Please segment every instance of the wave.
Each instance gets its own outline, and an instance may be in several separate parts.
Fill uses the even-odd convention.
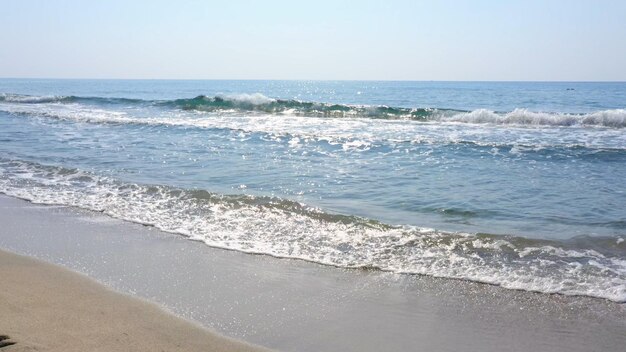
[[[207,97],[202,95],[191,99],[180,99],[164,103],[186,110],[190,110],[214,112],[219,111],[249,112],[273,114],[288,114],[318,117],[363,117],[385,119],[425,120],[443,110],[424,108],[405,108],[382,106],[365,106],[289,100],[274,99],[258,94],[249,94]]]
[[[0,93],[0,102],[30,104],[61,103],[81,103],[120,104],[147,104],[155,101],[127,98],[103,97],[92,97],[70,96],[57,95],[43,96],[39,96],[16,94]]]
[[[488,153],[518,155],[529,154],[557,156],[570,155],[582,158],[589,156],[594,158],[603,157],[624,159],[624,137],[620,129],[608,128],[590,130],[577,128],[548,129],[544,128],[529,130],[524,127],[502,128],[484,125],[462,124],[455,122],[429,123],[410,121],[359,119],[329,119],[322,117],[259,115],[207,115],[203,113],[183,112],[174,110],[132,109],[113,109],[108,107],[79,104],[12,104],[0,104],[0,110],[13,116],[47,120],[67,121],[71,123],[82,123],[156,128],[199,129],[220,133],[233,133],[241,138],[253,136],[277,143],[288,142],[290,147],[297,148],[308,145],[323,153],[333,152],[337,147],[348,153],[371,151],[385,153],[390,153],[401,149],[414,150],[420,146],[466,146],[470,148],[489,148]]]
[[[590,126],[620,128],[626,127],[626,109],[619,109],[599,111],[587,114],[573,114],[534,112],[524,109],[516,109],[510,112],[504,113],[498,113],[488,110],[480,109],[474,111],[456,114],[452,116],[440,118],[440,121],[456,122],[480,124],[488,124],[545,126],[561,126],[565,127],[574,126]]]
[[[524,109],[516,109],[510,112],[501,113],[483,109],[470,111],[436,108],[409,108],[382,106],[366,106],[310,102],[305,102],[297,100],[289,100],[271,99],[261,94],[241,95],[208,97],[203,95],[190,99],[180,99],[165,103],[186,110],[193,110],[214,112],[221,111],[246,112],[257,112],[273,114],[290,114],[319,117],[361,117],[385,119],[402,119],[419,121],[450,122],[481,124],[548,126],[596,126],[618,128],[626,127],[626,109],[605,110],[587,114],[578,114],[535,112]]]
[[[415,108],[341,104],[270,98],[259,93],[253,94],[220,95],[212,96],[201,95],[194,98],[167,100],[149,100],[122,98],[66,96],[34,96],[2,93],[0,97],[0,102],[23,104],[67,103],[143,105],[177,109],[189,111],[237,115],[248,114],[288,115],[336,118],[367,118],[391,120],[410,120],[414,121],[481,124],[523,126],[590,127],[626,128],[626,109],[614,109],[578,114],[573,113],[537,112],[519,108],[509,112],[498,112],[486,109],[468,111],[440,108]]]
[[[444,123],[405,122],[394,120],[350,119],[328,119],[321,117],[258,115],[211,115],[174,111],[157,111],[137,109],[128,110],[78,104],[0,104],[0,110],[12,115],[91,124],[132,125],[142,127],[165,127],[203,129],[247,135],[254,134],[265,140],[277,142],[288,141],[290,146],[296,148],[306,144],[317,144],[323,151],[337,147],[347,152],[359,152],[375,150],[385,153],[404,148],[411,149],[419,145],[445,145],[490,148],[489,153],[532,154],[570,154],[580,157],[590,156],[595,158],[600,157],[599,153],[608,153],[606,157],[623,157],[624,139],[620,129],[596,129],[592,131],[577,129],[563,129],[548,131],[544,128],[530,132],[522,126],[508,129],[492,128],[486,133],[484,125],[467,125],[454,122]]]
[[[371,268],[403,274],[416,274],[475,281],[497,285],[507,288],[549,293],[598,297],[618,302],[626,302],[626,241],[618,237],[581,237],[568,241],[553,241],[487,234],[453,233],[418,227],[389,225],[371,219],[331,213],[293,201],[278,198],[243,195],[224,195],[202,190],[130,183],[75,169],[44,165],[21,160],[0,159],[0,193],[43,204],[66,205],[100,212],[117,218],[149,225],[205,243],[210,246],[286,258],[295,258],[345,268]]]
[[[64,102],[69,102],[73,101],[75,97],[67,96],[34,96],[28,95],[12,94],[2,93],[0,96],[0,102],[22,103],[27,104],[47,103]]]

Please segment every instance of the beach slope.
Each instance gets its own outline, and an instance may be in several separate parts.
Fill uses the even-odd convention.
[[[3,351],[230,351],[261,351],[262,349],[218,335],[192,323],[171,315],[155,305],[142,300],[112,291],[84,276],[54,265],[0,250],[0,335],[5,335],[0,345],[5,344]]]

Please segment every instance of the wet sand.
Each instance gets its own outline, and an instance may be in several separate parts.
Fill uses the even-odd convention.
[[[622,351],[626,341],[626,305],[595,298],[543,294],[508,290],[496,286],[421,276],[391,274],[373,270],[346,270],[295,260],[288,260],[211,248],[199,242],[144,226],[116,220],[100,214],[67,207],[42,206],[0,195],[0,248],[55,263],[85,274],[116,290],[150,300],[180,316],[230,337],[284,351],[405,351],[418,350],[441,351]]]
[[[4,335],[0,345],[5,345],[2,351],[242,351],[259,351],[263,350],[237,341],[220,336],[195,324],[177,317],[146,301],[112,291],[85,276],[70,271],[61,267],[0,250],[0,335]]]

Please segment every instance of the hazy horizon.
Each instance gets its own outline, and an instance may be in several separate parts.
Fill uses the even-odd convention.
[[[186,1],[174,4],[163,1],[112,1],[104,3],[26,0],[18,2],[5,2],[0,17],[0,30],[6,35],[0,53],[0,78],[60,79],[141,79],[210,80],[470,81],[487,82],[510,81],[615,82],[626,81],[626,47],[622,39],[626,36],[625,3],[620,1],[508,1],[446,1],[431,3],[416,1],[396,1],[391,4],[379,1],[320,1],[312,3],[234,1],[230,3]]]
[[[437,82],[441,83],[450,82],[452,83],[457,82],[470,83],[474,82],[479,83],[626,83],[626,80],[430,80],[408,79],[296,79],[289,79],[239,78],[232,79],[226,78],[121,78],[117,77],[105,78],[79,77],[79,78],[56,77],[0,77],[0,79],[7,80],[71,80],[118,81],[148,81],[152,80],[157,81],[299,81],[322,82]]]

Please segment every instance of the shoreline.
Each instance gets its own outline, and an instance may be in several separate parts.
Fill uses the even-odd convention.
[[[543,294],[524,291],[514,291],[495,286],[469,282],[364,270],[347,270],[306,262],[211,248],[199,242],[148,227],[111,218],[98,213],[64,206],[46,206],[0,195],[0,248],[57,264],[86,275],[111,289],[150,301],[180,317],[197,323],[225,336],[283,351],[363,351],[420,349],[438,351],[463,349],[469,351],[500,351],[504,345],[511,351],[545,350],[556,351],[620,351],[626,341],[626,305],[594,298]]]
[[[165,311],[153,303],[113,291],[89,278],[61,267],[24,256],[0,250],[0,263],[2,283],[0,287],[0,334],[5,336],[4,344],[14,343],[4,349],[11,351],[153,351],[159,350],[174,351],[265,351],[264,349],[224,337]]]

